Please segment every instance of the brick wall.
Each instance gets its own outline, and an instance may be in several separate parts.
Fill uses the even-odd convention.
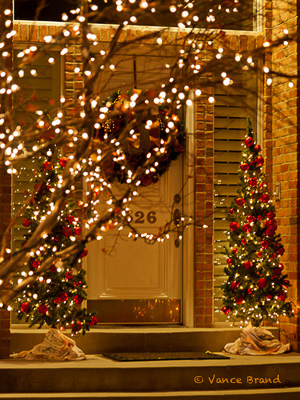
[[[6,173],[4,168],[0,166],[0,202],[1,206],[0,211],[0,240],[2,240],[2,236],[10,221],[11,217],[11,177]],[[0,358],[8,358],[10,353],[10,312],[0,309]]]

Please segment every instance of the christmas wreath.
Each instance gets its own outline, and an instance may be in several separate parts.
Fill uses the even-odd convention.
[[[141,186],[146,186],[158,182],[159,178],[166,172],[172,161],[176,160],[184,150],[185,138],[182,121],[178,114],[173,112],[170,106],[166,105],[157,104],[158,102],[154,91],[149,91],[143,92],[138,89],[128,93],[116,92],[104,101],[102,109],[106,117],[98,126],[95,135],[103,144],[109,144],[115,141],[119,142],[121,137],[125,139],[121,148],[121,154],[113,154],[104,161],[103,165],[103,169],[107,179],[110,182],[117,180],[121,183],[125,183],[128,178],[128,170],[133,174],[139,166],[143,166],[150,154],[155,156],[155,162],[143,171],[141,178]],[[156,152],[160,147],[164,147],[164,151]]]

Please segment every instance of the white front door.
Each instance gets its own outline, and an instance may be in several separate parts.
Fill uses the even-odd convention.
[[[106,233],[103,240],[91,242],[88,246],[87,268],[88,286],[88,309],[97,311],[98,318],[100,323],[180,323],[182,319],[182,256],[183,250],[179,231],[170,234],[170,239],[160,243],[148,244],[141,239],[135,241],[127,236],[129,232],[126,228],[119,233],[115,230]],[[172,163],[169,169],[160,179],[157,183],[141,188],[140,193],[132,205],[132,211],[133,225],[139,232],[158,233],[159,229],[175,215],[180,218],[183,206],[182,186],[183,188],[182,155]]]

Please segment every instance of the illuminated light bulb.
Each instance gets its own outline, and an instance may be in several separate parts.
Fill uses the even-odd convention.
[[[189,107],[193,105],[193,103],[191,99],[187,99],[189,100],[186,100],[186,105]]]
[[[131,16],[130,19],[131,22],[134,23],[138,20],[137,19],[135,16]]]
[[[211,96],[208,98],[208,102],[212,104],[212,102],[213,104],[215,100],[213,96]]]
[[[272,78],[268,78],[266,83],[267,83],[268,86],[272,85]]]
[[[157,38],[156,42],[157,40],[157,44],[161,45],[163,43],[162,38],[158,37],[160,38]]]

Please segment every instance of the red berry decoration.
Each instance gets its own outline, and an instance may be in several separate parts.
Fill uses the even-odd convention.
[[[260,250],[258,253],[257,251],[257,257],[260,258],[261,258],[263,254]]]
[[[73,277],[72,273],[68,271],[65,275],[65,279],[68,281],[72,279]]]
[[[247,224],[244,224],[242,228],[244,232],[250,232],[251,230],[251,225],[249,223],[245,223]]]
[[[254,264],[250,261],[245,261],[243,264],[243,265],[248,271],[253,265]]]
[[[30,303],[29,302],[25,302],[23,303],[22,303],[20,308],[22,312],[27,313],[29,311],[30,307]]]
[[[52,170],[53,167],[52,166],[50,162],[49,161],[45,161],[43,164],[43,169],[46,170]]]
[[[257,179],[255,178],[250,178],[248,182],[249,184],[249,186],[254,187],[257,185]]]
[[[256,145],[255,145],[254,149],[258,152],[262,151],[261,150],[261,146],[258,144]]]
[[[59,160],[59,165],[64,168],[66,165],[68,161],[68,159],[64,157]]]
[[[262,240],[260,243],[260,244],[262,248],[263,249],[267,249],[269,246],[270,245],[268,240]]]
[[[227,264],[230,265],[234,264],[233,263],[233,262],[232,258],[228,258],[227,260]]]
[[[242,246],[243,245],[247,244],[247,240],[246,239],[242,239],[241,242]]]
[[[235,201],[235,203],[239,206],[243,206],[241,205],[245,204],[245,200],[242,198],[237,198]]]
[[[272,298],[272,295],[268,294],[270,295],[267,295],[266,299],[267,297],[267,300],[272,300],[273,296]]]
[[[235,301],[239,304],[243,303],[244,299],[244,298],[242,295],[240,296],[236,298],[235,297]]]
[[[72,215],[68,215],[65,220],[70,224],[74,221],[75,217]]]
[[[83,300],[79,295],[75,295],[77,296],[74,296],[74,300],[75,304],[76,304],[80,305],[83,301]]]
[[[275,233],[276,229],[277,231],[277,226],[275,225],[271,225],[267,227],[265,231],[266,236],[271,237],[273,237]]]
[[[249,164],[244,162],[245,163],[241,163],[240,166],[241,170],[245,172],[245,171],[249,170]]]
[[[69,297],[68,296],[66,292],[61,292],[57,299],[59,302],[63,303],[67,301]]]
[[[254,142],[253,138],[251,136],[247,136],[249,137],[246,137],[245,142],[246,146],[249,147],[253,146]]]
[[[26,227],[30,226],[31,222],[28,218],[22,217],[21,221],[23,226]]]
[[[72,233],[72,228],[71,228],[67,226],[63,226],[62,230],[62,234],[66,237],[70,237]]]
[[[82,230],[80,226],[76,227],[74,229],[74,234],[76,235],[80,235],[82,231]]]
[[[230,223],[230,230],[234,232],[235,230],[236,232],[239,228],[239,224],[236,222],[234,221]]]
[[[266,193],[265,193],[261,195],[260,200],[261,201],[264,203],[267,203],[270,199],[269,195]]]
[[[229,307],[225,306],[222,308],[222,312],[226,315],[231,312],[231,309]]]
[[[275,252],[279,255],[282,256],[284,254],[285,250],[282,246],[281,248],[280,248]]]
[[[287,297],[285,293],[281,293],[277,296],[279,301],[284,301],[286,298]]]
[[[260,167],[264,164],[264,158],[261,156],[260,156],[256,158],[255,161],[257,166]]]
[[[45,304],[41,304],[38,308],[38,312],[43,315],[47,313],[48,309],[48,308]]]
[[[85,248],[81,253],[80,251],[79,258],[83,258],[87,256],[88,252],[89,251]]]
[[[234,291],[235,290],[240,286],[240,282],[238,282],[232,281],[231,283],[231,287]]]
[[[251,215],[250,215],[246,217],[247,221],[250,223],[255,221],[255,217]]]
[[[94,316],[91,316],[91,318],[89,324],[91,326],[93,326],[97,324],[98,323],[98,319]]]
[[[72,329],[75,333],[76,332],[80,331],[82,327],[82,323],[78,320],[76,320],[76,321],[72,323]]]
[[[35,259],[31,261],[31,266],[35,269],[37,269],[40,265],[41,264],[39,260]]]
[[[235,209],[233,208],[231,208],[229,212],[231,213],[229,214],[234,214],[235,213]]]
[[[262,278],[258,280],[257,284],[260,289],[264,289],[267,285],[267,280],[264,278]]]
[[[267,214],[267,218],[271,220],[273,220],[275,217],[275,213],[273,212],[268,212]]]

